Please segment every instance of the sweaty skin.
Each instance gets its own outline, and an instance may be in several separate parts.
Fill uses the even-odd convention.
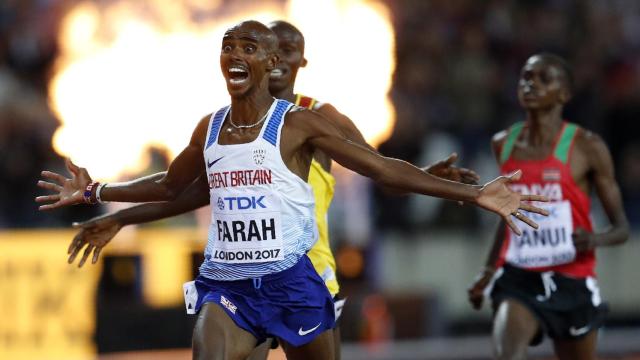
[[[517,160],[544,160],[553,150],[555,140],[562,128],[563,121],[562,110],[571,97],[568,72],[549,55],[535,55],[530,57],[522,69],[518,86],[518,96],[520,104],[526,111],[527,126],[516,141],[511,157]],[[596,234],[587,232],[581,228],[577,228],[573,235],[573,241],[577,251],[586,251],[601,246],[619,245],[627,240],[629,232],[628,222],[624,213],[620,191],[615,179],[613,162],[606,144],[597,134],[585,130],[577,132],[569,164],[573,180],[584,193],[589,194],[595,190],[611,224],[609,230]],[[516,301],[508,300],[499,306],[494,321],[494,339],[496,351],[500,358],[516,358],[523,356],[529,343],[540,326],[528,309]],[[468,291],[471,304],[476,309],[481,309],[484,289],[491,281],[505,236],[504,223],[500,223],[484,269],[478,276]],[[595,343],[597,331],[593,331],[590,335],[576,341],[555,341],[554,345],[557,353],[563,359],[588,359],[595,358]],[[494,136],[491,144],[498,164],[500,151],[506,140],[507,131],[501,131]],[[529,318],[536,321],[520,321]]]
[[[520,209],[546,214],[544,210],[525,203],[532,200],[547,200],[542,196],[522,195],[510,190],[507,185],[509,181],[519,178],[520,172],[500,177],[483,186],[472,186],[437,178],[406,162],[382,156],[376,152],[351,140],[322,115],[308,110],[295,110],[286,114],[282,128],[281,155],[283,162],[291,172],[306,180],[313,155],[318,148],[343,166],[371,178],[381,185],[402,190],[468,202],[498,214],[518,233],[518,228],[511,222],[511,215]],[[220,63],[231,99],[231,111],[221,127],[218,142],[223,145],[248,143],[258,136],[261,127],[256,126],[274,100],[269,91],[269,75],[278,62],[278,42],[276,34],[259,22],[247,21],[234,26],[225,33],[222,44]],[[163,179],[151,182],[142,180],[106,187],[102,193],[103,200],[135,202],[164,201],[174,199],[201,175],[204,162],[203,155],[208,118],[203,118],[197,126],[189,144],[171,164]],[[252,350],[257,341],[252,335],[229,323],[230,319],[217,305],[204,304],[194,331],[194,358],[244,359]],[[39,182],[40,187],[52,190],[58,194],[37,198],[37,202],[50,202],[41,209],[50,209],[83,202],[83,189],[91,180],[87,171],[69,163],[68,167],[73,176],[70,180],[52,172],[43,172],[43,176],[55,182]],[[326,330],[309,343],[297,348],[283,343],[288,359],[334,359],[333,334]],[[520,216],[528,225],[535,225],[530,219]],[[235,339],[232,346],[226,339]]]

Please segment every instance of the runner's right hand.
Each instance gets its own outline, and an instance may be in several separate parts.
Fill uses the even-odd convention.
[[[51,171],[42,171],[41,176],[53,182],[41,180],[36,185],[41,188],[54,191],[56,194],[35,197],[35,201],[39,203],[47,203],[40,206],[38,210],[47,210],[84,203],[84,198],[83,196],[86,186],[93,181],[86,169],[74,165],[68,157],[65,161],[66,168],[72,174],[72,178],[66,178],[62,175]]]
[[[484,293],[485,289],[490,282],[496,270],[490,269],[485,269],[477,275],[474,281],[471,286],[467,290],[468,294],[468,298],[473,308],[477,310],[481,309],[484,298]]]

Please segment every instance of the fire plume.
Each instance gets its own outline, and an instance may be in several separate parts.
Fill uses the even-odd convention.
[[[62,123],[54,135],[53,144],[59,154],[71,157],[76,163],[87,167],[94,178],[111,180],[125,172],[138,173],[148,165],[145,150],[150,146],[166,147],[173,157],[186,145],[197,122],[205,115],[228,103],[229,99],[219,67],[219,48],[224,30],[238,22],[249,18],[265,22],[282,19],[292,22],[305,34],[309,65],[300,71],[296,90],[331,103],[352,119],[371,143],[376,144],[385,139],[393,127],[395,112],[388,95],[395,66],[394,51],[394,35],[388,11],[381,3],[362,0],[344,0],[269,2],[252,5],[248,2],[232,2],[222,5],[222,1],[200,0],[163,1],[159,0],[115,0],[104,2],[83,2],[74,7],[64,18],[59,36],[60,50],[49,86],[50,103]]]

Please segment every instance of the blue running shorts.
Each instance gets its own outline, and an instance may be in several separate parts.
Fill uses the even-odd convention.
[[[221,307],[232,318],[236,325],[254,335],[260,344],[268,337],[277,337],[296,347],[309,343],[317,336],[335,326],[335,313],[333,299],[324,282],[315,270],[306,254],[292,267],[280,272],[253,279],[234,281],[224,281],[212,280],[199,275],[195,281],[197,296],[194,309],[196,314],[204,303],[214,303]]]

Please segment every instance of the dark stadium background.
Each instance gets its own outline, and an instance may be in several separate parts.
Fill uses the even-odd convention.
[[[640,2],[633,0],[478,1],[472,0],[386,0],[395,32],[396,68],[390,95],[396,110],[396,125],[390,137],[378,146],[381,153],[422,165],[457,150],[461,165],[476,169],[485,181],[498,174],[489,149],[490,136],[524,116],[518,105],[515,90],[520,68],[528,56],[543,50],[564,56],[572,67],[575,79],[574,98],[566,109],[566,118],[602,135],[611,150],[628,217],[633,231],[630,241],[618,248],[600,250],[599,274],[604,298],[610,301],[611,311],[599,344],[603,356],[627,360],[640,353],[640,284],[637,276],[640,230]],[[343,294],[349,298],[342,322],[345,358],[398,358],[469,359],[489,357],[490,311],[474,312],[466,303],[466,287],[483,264],[497,219],[473,208],[410,196],[390,197],[375,189],[368,181],[357,179],[348,187],[338,187],[330,216],[333,246],[337,257]],[[52,136],[59,123],[48,103],[48,85],[59,49],[57,36],[62,17],[80,1],[70,0],[1,0],[0,5],[0,242],[13,240],[17,235],[44,239],[75,222],[104,212],[107,208],[81,206],[42,214],[32,199],[41,192],[35,185],[42,169],[63,169],[63,158],[52,148]],[[156,349],[188,349],[194,318],[185,316],[182,302],[154,306],[145,298],[145,281],[163,282],[143,271],[143,250],[126,248],[104,255],[95,297],[95,330],[90,336],[99,354]],[[0,355],[13,354],[14,358],[48,358],[46,344],[39,336],[0,318]],[[15,284],[22,263],[0,256],[0,313],[12,311],[15,299],[11,288],[1,284]],[[193,226],[198,222],[191,215],[143,227],[154,231]],[[188,270],[195,275],[201,258],[197,235],[187,235],[190,244]],[[47,296],[34,309],[35,323],[49,311],[56,316],[55,295]],[[29,287],[40,288],[47,274],[36,264],[29,268]],[[166,167],[166,156],[162,148],[150,150],[153,160],[147,173]],[[593,217],[599,228],[606,226],[606,218],[596,204]],[[549,342],[532,352],[540,356],[550,356]],[[354,186],[363,205],[357,207],[350,202]],[[242,2],[219,1],[220,12]],[[23,347],[39,348],[41,352],[20,355]],[[56,236],[71,240],[71,232]],[[366,84],[348,84],[356,90]],[[86,130],[99,135],[99,128]],[[28,255],[32,248],[18,250]],[[63,257],[67,244],[59,249]]]

